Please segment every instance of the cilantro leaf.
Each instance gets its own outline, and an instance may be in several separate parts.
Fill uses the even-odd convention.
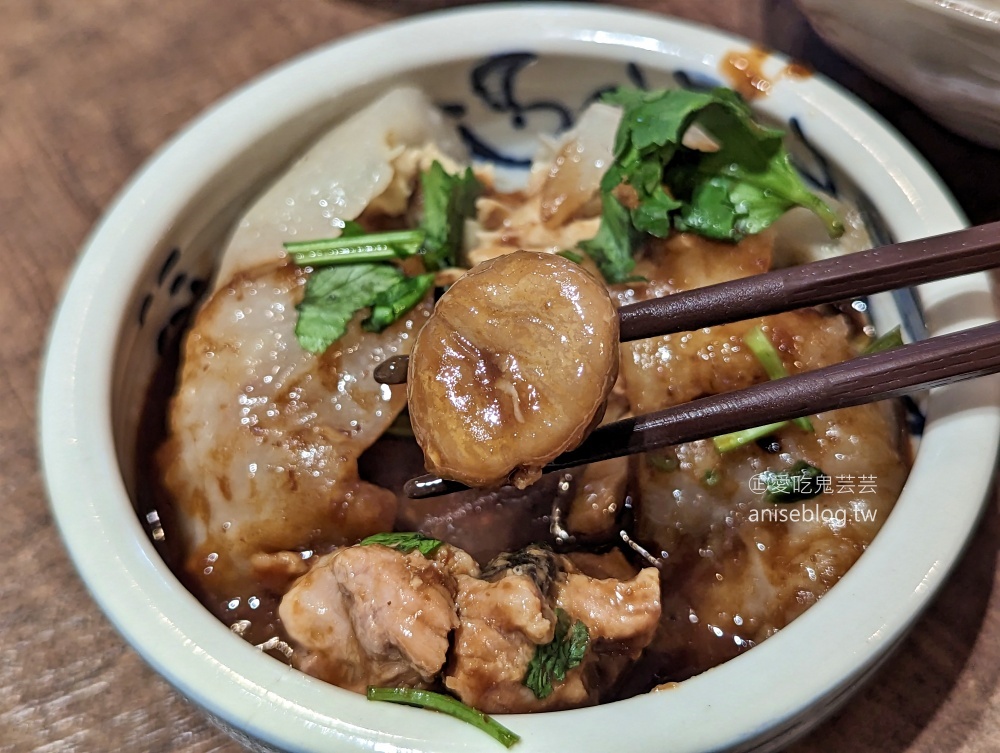
[[[463,241],[465,219],[475,215],[475,203],[483,188],[470,168],[454,175],[447,173],[438,161],[420,176],[423,191],[424,213],[420,228],[371,233],[366,233],[357,222],[346,221],[338,238],[290,242],[283,244],[297,264],[314,266],[384,261],[391,261],[421,253],[427,271],[436,271],[442,268],[456,265]]]
[[[421,183],[423,191],[424,215],[421,227],[426,235],[423,246],[425,267],[431,272],[457,264],[458,255],[462,245],[465,218],[475,215],[475,202],[483,188],[469,167],[464,172],[453,175],[448,174],[440,163],[435,161],[427,171],[421,174]]]
[[[685,90],[640,91],[623,87],[604,96],[604,101],[624,108],[613,149],[614,161],[602,180],[602,223],[596,237],[580,246],[592,256],[609,282],[621,282],[631,269],[624,256],[633,254],[643,234],[666,238],[673,228],[720,240],[738,241],[745,235],[761,232],[791,207],[802,206],[811,210],[824,222],[831,237],[842,235],[843,223],[830,207],[806,188],[784,148],[782,131],[755,123],[747,103],[732,90],[720,88],[705,93]],[[683,145],[684,134],[695,124],[711,137],[716,149],[703,151]],[[623,185],[630,188],[627,210],[616,194]]]
[[[402,279],[390,288],[378,294],[373,301],[371,314],[362,322],[362,326],[366,331],[379,332],[409,311],[421,301],[433,286],[435,276],[432,272],[414,277],[407,277]]]
[[[744,235],[761,232],[793,206],[803,206],[815,212],[825,224],[831,238],[843,234],[843,224],[831,208],[808,190],[791,164],[789,156],[784,147],[782,130],[762,126],[753,120],[751,111],[744,101],[728,90],[715,90],[715,102],[698,114],[697,122],[719,142],[719,151],[701,153],[696,170],[687,177],[693,178],[693,190],[708,180],[717,188],[725,188],[733,220],[729,235],[719,228],[713,237],[737,240]],[[664,178],[671,186],[675,185],[669,166]]]
[[[603,102],[621,106],[624,111],[620,127],[616,135],[615,154],[616,159],[626,154],[632,146],[641,154],[648,152],[650,147],[666,148],[668,153],[659,155],[663,162],[669,161],[673,151],[678,147],[684,134],[700,111],[718,99],[717,93],[731,91],[720,88],[711,93],[697,92],[684,89],[662,90],[647,92],[626,88],[619,88],[604,97]]]
[[[709,178],[702,182],[693,184],[690,189],[690,200],[684,203],[678,215],[674,217],[674,223],[678,230],[694,233],[718,240],[733,240],[738,235],[736,229],[738,216],[737,211],[731,200],[729,188],[725,181]]]
[[[633,226],[639,231],[661,238],[667,237],[671,230],[670,213],[682,207],[682,203],[667,194],[661,185],[657,185],[640,205],[631,211],[631,218]]]
[[[567,672],[580,664],[589,645],[589,632],[585,624],[579,619],[570,627],[570,618],[564,610],[556,608],[557,623],[553,640],[548,644],[537,646],[522,683],[530,689],[538,699],[544,699],[553,692],[552,680],[564,681]]]
[[[609,192],[602,197],[602,220],[598,231],[594,238],[582,242],[578,245],[597,265],[605,279],[612,283],[625,282],[636,265],[633,256],[638,235],[634,230],[629,210],[625,207]]]
[[[298,315],[295,331],[297,340],[304,349],[316,354],[321,354],[334,342],[344,335],[348,324],[358,310],[371,305],[380,294],[396,285],[404,275],[393,266],[382,264],[355,264],[347,266],[322,268],[311,273],[306,285],[303,300],[297,305]]]
[[[434,274],[409,277],[390,264],[380,264],[419,254],[423,256],[424,266],[430,272],[455,265],[462,246],[465,219],[475,214],[475,201],[483,189],[470,168],[456,175],[449,175],[438,161],[421,175],[424,200],[424,216],[420,228],[366,234],[360,224],[346,221],[338,238],[284,243],[296,264],[322,268],[311,273],[302,302],[297,307],[299,316],[295,332],[301,346],[314,353],[321,353],[344,334],[353,315],[362,308],[372,307],[370,314],[361,324],[366,331],[379,332],[417,305],[433,285]]]
[[[385,687],[367,686],[366,696],[369,701],[382,701],[429,709],[448,715],[473,726],[491,736],[505,747],[510,748],[522,738],[486,714],[463,703],[454,697],[432,691],[405,687]]]
[[[428,537],[422,534],[413,532],[387,532],[371,535],[360,542],[361,546],[380,544],[397,550],[403,553],[407,553],[414,550],[419,550],[424,556],[428,557],[436,551],[444,542]]]

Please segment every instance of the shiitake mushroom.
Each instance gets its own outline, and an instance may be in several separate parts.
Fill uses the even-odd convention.
[[[541,468],[558,455],[577,446],[600,420],[618,372],[619,327],[616,309],[605,286],[577,263],[554,254],[519,251],[483,262],[457,281],[438,302],[433,314],[417,335],[409,362],[408,395],[411,424],[430,472],[474,486],[493,486],[510,482],[523,489],[539,477]]]

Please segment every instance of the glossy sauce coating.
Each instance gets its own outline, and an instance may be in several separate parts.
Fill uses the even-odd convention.
[[[169,436],[157,455],[164,486],[177,508],[185,554],[184,567],[195,590],[213,604],[244,603],[268,590],[281,591],[308,567],[298,553],[329,548],[390,528],[397,509],[394,494],[358,478],[357,459],[392,423],[405,404],[403,392],[375,384],[371,371],[385,358],[408,351],[414,329],[426,318],[429,306],[422,305],[381,333],[363,332],[356,318],[343,338],[319,357],[303,350],[294,338],[295,306],[301,297],[306,274],[291,265],[242,273],[216,293],[197,315],[184,343],[182,367],[169,418]]]
[[[808,236],[791,215],[768,232],[731,245],[680,233],[640,248],[635,274],[646,280],[608,289],[584,267],[552,254],[513,252],[520,247],[556,252],[597,231],[600,203],[594,200],[614,128],[610,113],[599,112],[582,121],[523,192],[483,196],[466,261],[491,259],[454,283],[421,333],[431,305],[424,304],[380,334],[364,333],[355,318],[346,335],[320,358],[303,352],[294,341],[294,311],[306,276],[282,265],[246,269],[220,287],[191,326],[160,465],[173,518],[168,538],[184,551],[177,568],[205,604],[253,644],[280,637],[293,666],[355,691],[371,683],[448,687],[465,701],[493,711],[545,710],[620,699],[713,667],[771,635],[819,599],[859,557],[888,515],[906,475],[908,457],[897,408],[889,403],[813,416],[814,432],[785,427],[762,443],[721,455],[711,442],[692,442],[654,456],[621,459],[547,477],[529,489],[479,489],[421,504],[397,500],[397,481],[419,472],[421,450],[392,431],[404,397],[370,378],[373,366],[419,342],[409,373],[411,421],[432,470],[477,484],[530,483],[542,463],[574,445],[600,420],[649,411],[762,381],[768,377],[740,340],[746,329],[760,325],[792,374],[842,360],[856,353],[851,322],[829,307],[621,345],[621,369],[611,404],[606,402],[620,365],[615,306],[766,271],[774,265],[802,262]],[[509,576],[478,578],[475,563],[543,541],[580,550],[616,539],[622,525],[661,565],[640,573],[623,556],[573,550],[550,589]],[[543,702],[521,683],[536,646],[547,641],[555,607],[588,624],[594,652]],[[793,507],[766,503],[749,485],[756,472],[786,468],[804,458],[838,481],[834,492]],[[373,532],[392,529],[429,534],[467,551],[467,574],[375,547],[345,547]],[[407,165],[427,151],[409,149],[390,162],[406,193],[414,190]],[[820,519],[783,521],[762,516],[778,509],[817,509]],[[562,508],[569,539],[547,525]],[[840,477],[854,477],[854,491],[841,490]],[[842,241],[823,253],[854,248]],[[537,597],[530,610],[517,595]]]
[[[812,71],[802,63],[793,62],[786,65],[774,76],[768,76],[764,71],[764,67],[771,55],[770,50],[755,46],[747,50],[732,51],[725,56],[719,66],[720,71],[726,78],[730,86],[740,93],[745,99],[749,100],[769,94],[775,83],[783,78],[804,78],[812,75]]]
[[[817,601],[843,576],[867,547],[891,511],[908,473],[908,450],[897,403],[883,402],[810,416],[813,432],[790,424],[763,440],[723,454],[707,439],[635,458],[630,482],[637,509],[634,536],[661,559],[663,582],[663,615],[657,635],[633,675],[629,687],[646,688],[656,682],[681,680],[724,662],[777,632]],[[622,345],[622,376],[632,411],[639,414],[766,381],[769,377],[741,338],[751,327],[760,326],[791,375],[854,358],[857,352],[851,321],[830,307],[794,311],[758,319],[643,340]],[[771,267],[771,239],[767,234],[748,237],[738,244],[719,244],[686,234],[651,243],[637,269],[649,283],[618,287],[619,300],[631,302],[758,273]],[[812,499],[790,504],[768,502],[754,480],[760,472],[785,470],[800,460],[820,468],[830,479],[824,491]]]
[[[539,477],[539,469],[551,459],[578,444],[603,413],[604,404],[618,374],[618,318],[606,288],[576,263],[558,256],[521,251],[482,263],[454,284],[439,302],[431,318],[416,337],[409,367],[408,392],[410,415],[417,442],[423,448],[428,470],[476,486],[491,486],[511,480],[522,489]]]

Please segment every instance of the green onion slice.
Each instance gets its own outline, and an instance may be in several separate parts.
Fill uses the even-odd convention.
[[[778,352],[771,341],[759,326],[753,328],[743,336],[743,341],[760,363],[771,380],[781,379],[789,376]],[[811,421],[806,417],[794,418],[795,425],[804,430],[810,432],[814,431]]]
[[[650,452],[645,455],[645,459],[650,466],[656,470],[662,472],[672,472],[678,470],[680,464],[675,454],[670,450],[666,450],[661,452]]]
[[[899,347],[904,344],[902,339],[900,327],[898,326],[873,340],[862,350],[862,355],[868,355]]]
[[[284,247],[291,255],[294,262],[301,266],[326,266],[340,264],[389,261],[415,255],[420,252],[426,235],[422,229],[381,232],[362,235],[346,235],[336,238],[284,243]]]
[[[789,421],[784,421],[739,431],[714,437],[713,442],[717,450],[721,453],[729,452],[771,434],[787,425]]]
[[[772,503],[791,503],[811,499],[823,493],[824,483],[828,485],[830,481],[830,477],[817,467],[801,459],[786,471],[775,472],[769,470],[761,473],[760,478],[765,484],[764,501]]]

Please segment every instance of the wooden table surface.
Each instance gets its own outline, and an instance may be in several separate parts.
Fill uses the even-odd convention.
[[[0,435],[0,752],[174,751],[185,753],[240,750],[128,649],[90,599],[62,549],[47,506],[36,458],[36,386],[44,337],[61,288],[85,234],[123,182],[165,140],[205,106],[267,68],[316,45],[387,20],[449,5],[443,0],[301,0],[297,2],[220,0],[84,0],[5,0],[0,28],[0,256],[6,266],[0,285]],[[920,753],[1000,751],[1000,516],[995,499],[955,574],[897,654],[846,709],[793,748],[796,753]],[[789,0],[633,0],[628,4],[692,19],[742,34],[804,60],[867,100],[918,146],[944,178],[974,222],[1000,218],[1000,155],[950,135],[897,96],[872,81],[821,43]]]

